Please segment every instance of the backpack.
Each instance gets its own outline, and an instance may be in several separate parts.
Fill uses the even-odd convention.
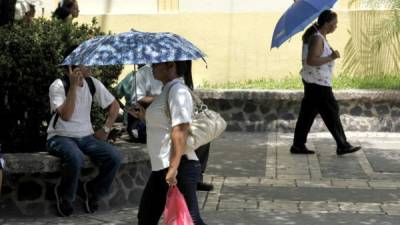
[[[92,78],[90,77],[85,77],[85,79],[87,83],[93,100],[94,95],[96,91],[96,89]],[[65,96],[67,96],[69,90],[70,84],[69,76],[65,75],[61,78],[60,78],[63,84],[64,90],[65,92]],[[55,117],[53,123],[54,130],[59,117],[59,115],[56,111],[51,114],[51,119],[55,113]]]

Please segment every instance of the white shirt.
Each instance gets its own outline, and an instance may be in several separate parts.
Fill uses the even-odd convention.
[[[153,172],[154,171],[158,171],[169,167],[171,147],[171,134],[172,128],[180,124],[192,122],[193,108],[193,100],[188,88],[180,79],[175,79],[165,85],[160,95],[158,95],[146,110],[147,141],[147,147],[150,157]],[[171,85],[173,85],[170,90],[168,98],[171,117],[171,121],[166,112],[166,103],[167,105],[166,97],[166,93]],[[194,152],[194,151],[185,152],[189,160],[199,160]]]
[[[64,121],[59,115],[59,117],[54,130],[53,125],[55,116],[53,116],[49,124],[47,132],[48,134],[47,139],[49,139],[55,135],[80,138],[93,134],[94,132],[91,122],[90,114],[92,103],[92,96],[87,82],[84,80],[82,87],[78,87],[77,90],[75,102],[75,109],[69,121]],[[66,98],[64,87],[61,79],[56,79],[51,85],[49,89],[50,105],[51,111],[53,112],[63,104]],[[100,81],[93,77],[92,78],[96,91],[94,95],[94,99],[103,109],[108,107],[113,102],[115,98]]]
[[[332,81],[333,73],[334,61],[329,62],[320,66],[311,66],[307,64],[307,58],[308,54],[309,46],[308,44],[303,44],[302,57],[302,64],[303,66],[300,72],[302,79],[308,83],[312,83],[324,86],[332,87]],[[313,35],[317,35],[323,38],[323,51],[320,57],[327,57],[332,54],[332,50],[324,36],[319,32],[318,32]]]
[[[142,67],[136,72],[135,77],[133,80],[133,86],[132,84],[133,90],[132,97],[131,101],[133,104],[145,97],[148,96],[155,96],[160,94],[162,90],[163,85],[161,81],[155,80],[154,76],[153,75],[151,66],[147,65],[146,65]]]

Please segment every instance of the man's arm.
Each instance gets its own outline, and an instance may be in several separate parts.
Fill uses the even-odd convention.
[[[138,101],[139,104],[145,108],[146,108],[154,101],[155,97],[153,96],[145,96],[143,97],[139,100]]]
[[[103,140],[107,140],[108,136],[115,121],[117,119],[120,107],[116,99],[109,105],[108,110],[108,115],[105,123],[102,129],[96,131],[95,136],[98,139]]]
[[[69,121],[75,109],[76,92],[77,88],[83,81],[83,76],[78,67],[73,72],[70,66],[69,68],[69,73],[70,85],[66,99],[64,103],[56,109],[57,112],[61,118],[65,121]]]
[[[120,108],[119,104],[118,104],[117,100],[114,100],[110,105],[108,111],[108,116],[104,126],[111,128],[118,116],[118,115]]]

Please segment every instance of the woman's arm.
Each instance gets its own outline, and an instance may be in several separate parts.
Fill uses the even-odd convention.
[[[339,53],[337,51],[333,51],[333,52],[330,56],[326,57],[321,57],[322,52],[323,54],[324,44],[323,39],[319,36],[316,35],[312,37],[310,41],[308,54],[307,59],[307,64],[311,66],[320,66],[324,64],[328,63],[340,57]]]
[[[166,182],[170,185],[176,185],[177,181],[176,178],[178,169],[181,159],[181,158],[184,153],[190,125],[189,123],[182,123],[172,128],[171,137],[172,143],[170,155],[170,163],[167,175],[166,176]]]

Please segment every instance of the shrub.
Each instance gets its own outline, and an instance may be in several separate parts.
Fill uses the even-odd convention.
[[[0,124],[1,128],[0,135],[0,142],[6,152],[26,152],[43,151],[45,147],[47,123],[50,117],[48,92],[50,84],[56,79],[63,75],[63,70],[58,66],[62,61],[70,47],[78,44],[92,36],[103,35],[94,19],[90,25],[79,25],[75,23],[66,23],[48,20],[41,18],[29,23],[17,22],[12,25],[0,27]],[[101,80],[109,89],[117,80],[123,66],[99,67],[93,70],[94,76]],[[99,110],[95,110],[91,117],[100,124],[105,116]]]

